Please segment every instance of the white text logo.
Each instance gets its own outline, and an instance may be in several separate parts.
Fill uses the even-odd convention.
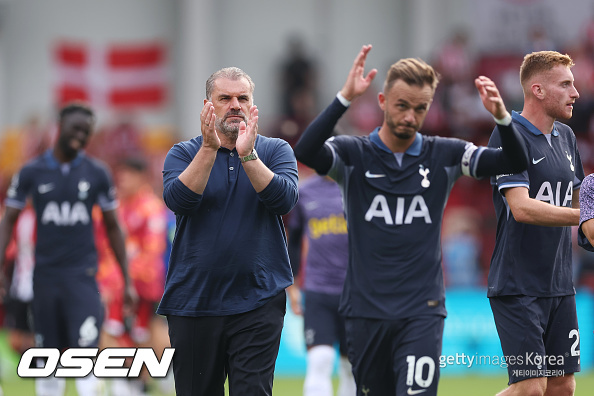
[[[45,378],[51,375],[62,378],[80,378],[92,374],[97,377],[106,378],[115,378],[138,377],[143,366],[146,367],[151,377],[162,378],[166,376],[173,358],[175,348],[165,348],[160,362],[152,348],[105,348],[98,353],[98,348],[69,348],[61,354],[57,348],[31,348],[23,353],[17,368],[17,374],[23,378]],[[133,358],[130,367],[124,367],[126,358]],[[45,364],[41,367],[36,367],[35,362],[45,360]]]
[[[49,201],[43,211],[41,221],[42,224],[54,223],[59,226],[66,225],[72,226],[79,222],[83,224],[88,224],[90,221],[90,216],[85,205],[79,201],[75,202],[73,206],[68,202],[63,202],[59,205],[54,201]]]
[[[556,206],[561,206],[565,207],[572,202],[573,183],[569,181],[567,188],[564,193],[563,200],[561,203],[561,194],[562,189],[561,182],[557,182],[555,190],[549,181],[545,181],[541,186],[535,198],[537,200],[544,201]]]
[[[411,224],[414,218],[423,218],[426,224],[431,224],[432,222],[429,211],[429,210],[422,195],[414,195],[407,209],[405,206],[405,197],[397,197],[396,202],[395,214],[393,217],[390,211],[386,197],[380,194],[375,196],[370,206],[365,215],[365,221],[371,221],[374,217],[383,218],[387,225],[394,225]]]

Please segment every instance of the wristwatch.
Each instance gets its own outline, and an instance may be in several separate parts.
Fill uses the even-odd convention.
[[[255,160],[259,158],[255,148],[254,148],[250,154],[244,157],[241,157],[240,159],[242,163],[244,163],[251,160]]]

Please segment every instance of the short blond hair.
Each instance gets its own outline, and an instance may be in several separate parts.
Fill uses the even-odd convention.
[[[522,86],[534,76],[551,70],[555,67],[559,65],[565,66],[569,68],[574,66],[574,62],[570,56],[566,54],[562,54],[556,51],[538,51],[526,55],[523,60],[520,70],[520,82]]]
[[[439,75],[434,69],[434,68],[419,58],[405,58],[393,63],[387,73],[386,79],[384,83],[384,93],[387,93],[397,80],[402,80],[409,85],[415,85],[421,87],[428,85],[435,91],[439,81]]]

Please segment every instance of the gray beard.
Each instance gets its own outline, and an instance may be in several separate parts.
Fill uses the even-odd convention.
[[[215,124],[217,131],[221,132],[224,135],[229,139],[235,142],[238,136],[239,128],[239,123],[236,124],[234,123],[230,125],[224,123],[223,120],[217,120],[216,124]]]

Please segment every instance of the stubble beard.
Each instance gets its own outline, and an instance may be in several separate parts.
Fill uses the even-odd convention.
[[[559,109],[553,109],[555,110],[549,112],[550,115],[555,119],[565,120],[569,120],[572,118],[573,112],[572,110],[568,110],[564,109],[563,110]]]
[[[216,130],[221,133],[227,138],[232,141],[236,141],[238,136],[239,128],[239,123],[234,123],[228,124],[221,120],[217,120],[215,124]]]
[[[416,132],[416,131],[412,126],[406,125],[401,125],[411,129],[412,133],[407,131],[403,132],[398,131],[398,125],[391,121],[388,121],[387,124],[393,135],[397,138],[403,140],[408,140],[413,137]]]
[[[247,121],[245,115],[241,112],[232,112],[227,114],[221,119],[217,119],[215,123],[216,129],[224,135],[231,141],[236,141],[238,136],[240,122],[236,121],[228,122],[226,121],[229,116],[242,116],[243,120],[247,125]]]
[[[553,103],[547,103],[545,109],[548,116],[553,118],[563,120],[570,120],[573,115],[573,109],[565,107],[561,107],[561,103],[555,102]],[[565,106],[567,105],[562,105]]]

